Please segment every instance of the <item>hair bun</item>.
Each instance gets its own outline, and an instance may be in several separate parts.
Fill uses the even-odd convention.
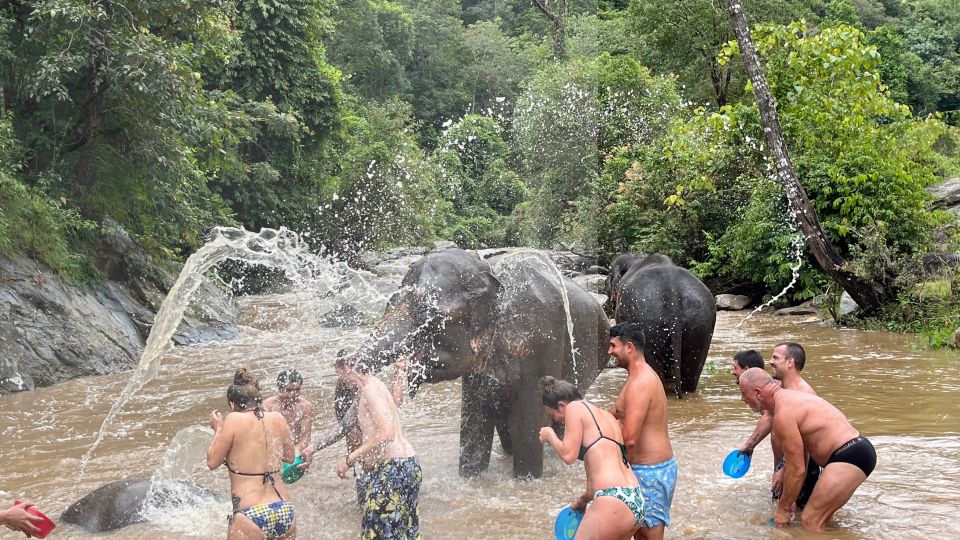
[[[253,375],[247,368],[242,368],[236,371],[233,384],[238,385],[243,385],[252,384],[256,385],[257,383]]]
[[[556,379],[552,376],[547,375],[542,377],[539,381],[539,385],[541,392],[549,392],[553,390],[556,383]]]

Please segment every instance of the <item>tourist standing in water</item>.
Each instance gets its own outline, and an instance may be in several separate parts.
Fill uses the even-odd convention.
[[[805,350],[800,344],[792,342],[785,342],[775,345],[770,361],[774,379],[780,380],[784,389],[794,390],[816,395],[815,391],[803,378],[800,374],[805,365]],[[753,432],[739,448],[741,452],[751,455],[758,444],[772,432],[773,414],[765,411]],[[774,500],[779,499],[782,491],[783,471],[786,461],[780,444],[775,436],[771,436],[771,445],[774,457],[774,472],[771,479],[771,493]],[[805,460],[805,480],[796,501],[797,508],[802,509],[809,499],[818,480],[821,471],[817,463],[808,456]]]
[[[347,395],[338,396],[335,400],[336,416],[341,419],[337,424],[318,436],[315,444],[304,449],[302,453],[305,461],[299,466],[305,469],[311,466],[314,453],[323,449],[346,437],[348,454],[360,447],[362,436],[358,420],[359,393],[354,390]],[[402,358],[395,364],[391,389],[392,399],[397,407],[402,405],[404,393],[406,386],[406,360]],[[357,504],[363,507],[367,484],[367,480],[370,470],[363,468],[364,464],[354,470],[357,495]],[[340,350],[337,355],[338,359],[347,356],[346,350]]]
[[[661,378],[644,360],[645,336],[640,326],[635,323],[620,323],[610,328],[610,345],[608,353],[615,358],[619,367],[627,369],[629,375],[610,412],[620,421],[630,466],[639,482],[646,504],[646,514],[640,528],[635,535],[635,539],[663,539],[666,527],[670,525],[670,509],[677,481],[678,467],[669,438],[667,427],[667,402]]]
[[[586,511],[577,531],[577,538],[621,539],[630,537],[638,528],[644,518],[645,503],[638,481],[628,466],[627,453],[619,423],[611,414],[583,400],[573,383],[546,376],[539,380],[544,408],[553,420],[564,424],[564,438],[560,439],[551,426],[540,429],[540,442],[550,444],[563,462],[570,464],[578,459],[583,460],[587,478],[587,491],[569,506],[576,511]]]
[[[364,497],[361,539],[419,540],[418,498],[422,477],[421,468],[413,446],[406,440],[399,419],[395,398],[383,383],[374,376],[366,363],[343,356],[337,359],[335,366],[340,381],[359,392],[357,415],[361,433],[361,444],[337,462],[336,472],[342,479],[357,462],[366,471],[366,491]]]
[[[278,394],[263,401],[263,410],[280,413],[286,420],[291,431],[297,453],[301,454],[310,445],[313,419],[315,412],[314,404],[300,396],[303,382],[302,375],[297,370],[281,371],[277,378]]]
[[[763,368],[764,364],[763,358],[761,354],[754,350],[744,350],[735,354],[731,362],[731,373],[736,382],[743,371],[752,367]]]
[[[277,478],[282,462],[291,463],[295,458],[294,444],[287,422],[279,413],[262,411],[262,397],[257,382],[246,368],[236,371],[233,384],[228,387],[227,398],[231,412],[224,417],[217,409],[210,414],[210,425],[215,433],[207,453],[207,464],[212,471],[225,464],[230,474],[233,510],[229,519],[228,540],[257,538],[272,539],[295,539],[296,529],[294,512],[285,484]]]
[[[773,414],[773,434],[780,442],[786,461],[784,471],[783,491],[774,514],[775,525],[779,527],[788,524],[793,516],[793,507],[804,481],[805,452],[823,468],[819,480],[801,516],[801,523],[804,528],[823,532],[826,523],[851,497],[854,492],[871,473],[876,465],[876,454],[873,445],[853,427],[843,413],[821,398],[808,392],[786,389],[763,370],[752,368],[740,375],[739,384],[743,400],[756,412],[764,410]]]

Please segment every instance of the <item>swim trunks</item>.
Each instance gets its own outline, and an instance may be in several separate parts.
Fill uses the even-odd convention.
[[[631,468],[638,480],[645,503],[645,515],[640,527],[655,527],[661,525],[670,526],[670,509],[676,485],[678,470],[678,465],[674,456],[660,463],[651,465],[631,464]]]
[[[640,487],[614,487],[597,490],[594,495],[595,499],[602,496],[608,496],[613,497],[621,501],[630,509],[634,516],[636,525],[642,525],[645,513],[644,509],[645,503]]]
[[[361,539],[371,539],[420,540],[419,527],[419,520],[417,508],[419,491],[422,479],[422,472],[417,456],[407,458],[398,458],[388,459],[377,462],[368,474],[363,512]]]
[[[857,436],[839,447],[838,449],[833,452],[827,462],[827,464],[838,462],[849,463],[858,467],[868,476],[872,473],[876,465],[877,458],[874,446],[868,439],[862,436]]]
[[[795,502],[798,508],[801,509],[805,507],[812,493],[821,473],[821,468],[811,457],[808,461],[807,465],[805,478]],[[777,463],[775,467],[775,472],[779,471],[784,468],[786,462],[785,458],[781,458]],[[782,494],[782,490],[772,492],[772,497],[775,501],[780,498]]]

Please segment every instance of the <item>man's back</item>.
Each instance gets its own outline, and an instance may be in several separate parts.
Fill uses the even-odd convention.
[[[799,432],[804,448],[819,465],[824,466],[835,449],[859,434],[841,411],[820,397],[801,391],[782,389],[775,395],[776,411],[774,418],[774,432],[781,440],[786,434]]]
[[[667,404],[665,392],[661,380],[654,370],[644,362],[642,368],[635,373],[631,373],[617,400],[616,412],[623,424],[623,432],[628,451],[628,459],[631,464],[648,464],[659,463],[672,457],[673,453],[667,430]]]

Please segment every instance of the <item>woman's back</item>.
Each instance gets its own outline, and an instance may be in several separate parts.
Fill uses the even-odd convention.
[[[240,505],[245,506],[276,500],[278,491],[285,500],[288,496],[286,487],[278,476],[282,461],[293,462],[292,441],[288,425],[282,416],[275,412],[264,412],[261,419],[254,410],[229,413],[225,419],[225,427],[233,440],[225,460],[230,472],[232,496],[240,498]]]
[[[583,457],[586,471],[589,489],[596,490],[613,487],[634,487],[638,485],[636,478],[624,461],[623,437],[619,422],[609,413],[582,400],[579,405],[570,404],[584,409],[583,414],[579,414],[582,428],[582,437],[581,448],[587,449]]]

